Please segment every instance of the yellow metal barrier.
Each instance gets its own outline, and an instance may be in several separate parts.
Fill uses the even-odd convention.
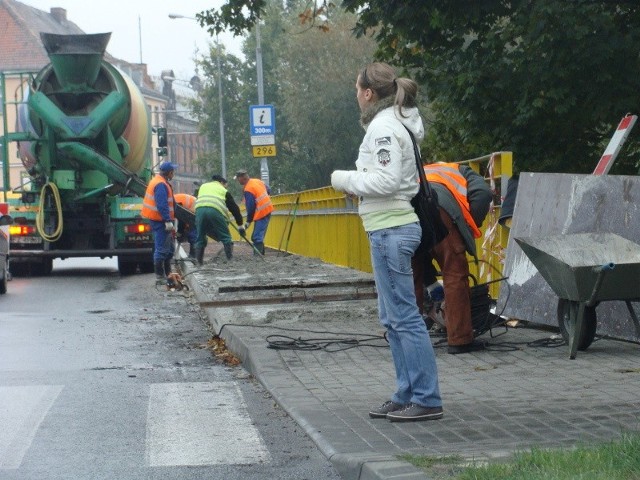
[[[323,261],[368,272],[372,272],[368,240],[357,212],[357,203],[341,192],[337,192],[331,186],[323,188],[272,196],[272,201],[275,207],[265,239],[265,245],[278,251],[319,258]],[[494,202],[482,227],[483,236],[477,241],[479,264],[475,265],[471,259],[470,270],[479,283],[495,280],[502,276],[502,268],[508,237],[508,229],[498,224],[502,192],[506,192],[507,181],[512,176],[512,152],[497,152],[479,158],[457,162],[468,165],[483,176],[490,184],[494,193]],[[491,297],[497,298],[501,282],[495,282],[490,285]],[[234,231],[235,240],[240,239]]]
[[[494,282],[490,284],[490,293],[492,298],[497,299],[501,282],[495,281],[502,278],[502,273],[509,234],[509,229],[498,223],[503,196],[506,192],[507,183],[512,174],[512,152],[495,152],[495,153],[474,159],[462,161],[457,163],[468,165],[483,176],[490,185],[495,196],[489,212],[481,228],[482,236],[476,240],[477,253],[479,262],[477,266],[470,256],[470,273],[477,279],[479,283]]]
[[[275,209],[272,216],[265,240],[267,246],[280,251],[311,257],[316,257],[333,264],[350,267],[363,271],[371,272],[368,241],[357,212],[357,204],[341,192],[337,192],[331,186],[318,189],[308,190],[296,193],[273,196],[272,199]]]

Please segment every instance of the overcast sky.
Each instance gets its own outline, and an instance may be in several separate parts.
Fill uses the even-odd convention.
[[[107,51],[114,56],[132,63],[147,63],[150,75],[159,75],[162,70],[172,69],[178,79],[188,80],[195,74],[194,51],[206,52],[211,39],[205,29],[200,27],[196,21],[188,19],[170,19],[167,14],[172,13],[192,17],[198,12],[223,5],[225,0],[109,0],[101,2],[86,0],[19,0],[48,13],[52,7],[60,7],[67,10],[67,18],[87,33],[97,33],[112,32]],[[242,39],[228,34],[221,34],[220,40],[229,52],[239,56]]]

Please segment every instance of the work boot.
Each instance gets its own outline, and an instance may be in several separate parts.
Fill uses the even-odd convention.
[[[233,256],[233,243],[225,243],[227,244],[223,244],[226,257],[229,260],[231,260]]]
[[[188,258],[193,259],[197,258],[196,257],[195,248],[193,244],[190,244],[189,248],[188,257]]]
[[[196,261],[199,266],[202,266],[203,264],[204,248],[200,247],[195,247],[195,255]]]
[[[164,263],[161,259],[160,261],[156,261],[154,262],[155,284],[158,285],[164,285],[166,281],[166,276],[164,267]]]
[[[254,245],[257,250],[258,250],[263,256],[265,251],[264,244],[261,242],[255,242]],[[255,250],[254,253],[255,254],[256,254]]]

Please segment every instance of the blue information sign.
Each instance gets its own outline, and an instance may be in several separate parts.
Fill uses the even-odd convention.
[[[275,110],[273,105],[252,105],[250,108],[250,124],[251,136],[268,135],[275,135]]]

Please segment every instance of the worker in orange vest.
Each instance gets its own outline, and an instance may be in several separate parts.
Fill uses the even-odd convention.
[[[454,163],[436,163],[423,166],[427,181],[437,195],[440,216],[449,233],[428,253],[416,255],[412,261],[416,299],[422,312],[423,288],[425,284],[432,288],[436,281],[431,261],[435,259],[441,269],[444,289],[444,317],[446,328],[449,354],[459,354],[472,352],[484,349],[484,343],[475,340],[472,323],[469,278],[469,267],[466,252],[477,259],[475,240],[481,236],[480,227],[489,210],[492,197],[491,190],[483,177],[467,166]]]
[[[197,237],[197,231],[195,225],[184,222],[179,222],[177,232],[179,242],[183,242],[186,238],[189,244],[189,249],[188,256],[195,259],[195,244]],[[195,208],[196,196],[183,193],[176,193],[174,196],[175,202],[195,214]]]
[[[148,184],[143,201],[141,215],[150,220],[154,239],[154,251],[153,255],[156,284],[163,284],[168,281],[167,277],[171,272],[171,262],[174,252],[175,219],[173,190],[169,181],[173,178],[177,165],[165,160],[159,167],[159,172]]]
[[[252,243],[263,256],[265,252],[264,240],[272,211],[274,210],[270,197],[270,189],[265,183],[258,179],[251,178],[246,170],[238,170],[234,177],[243,188],[245,205],[247,214],[246,221],[244,228],[246,231],[251,223],[255,223],[251,239]]]

